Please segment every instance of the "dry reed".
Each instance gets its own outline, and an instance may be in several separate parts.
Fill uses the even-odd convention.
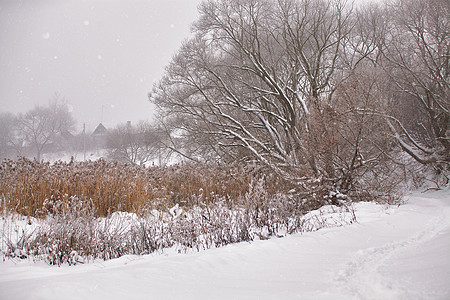
[[[98,216],[106,216],[117,211],[124,211],[142,214],[151,209],[166,210],[177,204],[181,206],[206,205],[220,199],[225,199],[229,207],[237,203],[248,190],[251,180],[261,176],[260,171],[257,167],[239,165],[223,166],[208,166],[197,164],[184,164],[161,168],[157,167],[144,167],[103,160],[80,162],[75,161],[50,163],[21,158],[16,161],[4,160],[0,165],[0,194],[2,211],[13,212],[29,216],[41,216],[46,214],[45,205],[46,201],[61,201],[66,203],[75,197],[82,201],[91,203],[95,206]],[[270,180],[266,180],[266,190],[274,194],[285,188],[285,184],[273,175]]]

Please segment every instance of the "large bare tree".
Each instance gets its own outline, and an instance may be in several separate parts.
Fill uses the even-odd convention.
[[[357,173],[361,176],[375,161],[380,162],[381,155],[386,152],[382,141],[368,142],[368,136],[379,122],[367,126],[367,120],[375,121],[373,117],[361,112],[373,111],[375,104],[383,102],[375,96],[380,90],[369,79],[372,74],[362,72],[364,65],[373,66],[370,61],[381,55],[378,40],[370,30],[359,25],[364,21],[353,14],[353,8],[341,0],[284,0],[274,1],[238,0],[204,1],[200,7],[200,18],[194,26],[195,37],[185,42],[168,67],[166,74],[149,96],[156,105],[165,121],[172,119],[178,135],[185,135],[185,141],[195,141],[196,145],[206,145],[221,157],[257,161],[286,178],[296,182],[303,178],[317,178],[330,184],[330,189],[336,188],[348,190],[353,188]],[[344,94],[343,87],[352,85],[371,90],[367,95],[355,88]],[[353,127],[343,126],[343,118],[354,119]],[[355,34],[356,28],[366,34]]]
[[[338,55],[342,46],[341,42],[348,33],[348,12],[339,1],[205,1],[200,8],[201,16],[195,27],[196,37],[185,43],[167,70],[167,74],[152,95],[153,101],[167,113],[177,113],[180,126],[192,133],[198,132],[201,136],[215,141],[214,145],[227,151],[235,146],[241,153],[254,157],[282,173],[305,163],[309,164],[313,173],[322,172],[313,154],[307,149],[305,135],[309,130],[309,117],[314,109],[320,112],[323,108],[322,102],[332,94],[335,85],[332,79],[339,63]]]

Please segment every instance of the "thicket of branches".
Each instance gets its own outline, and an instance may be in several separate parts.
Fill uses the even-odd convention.
[[[355,198],[388,194],[394,189],[400,149],[420,164],[428,166],[441,174],[444,184],[448,181],[450,154],[448,134],[449,106],[449,2],[445,0],[394,0],[381,5],[371,4],[357,7],[346,1],[336,0],[231,0],[209,0],[199,5],[200,17],[193,27],[193,37],[185,42],[166,70],[166,74],[149,95],[150,99],[159,109],[161,120],[171,137],[172,147],[195,160],[250,161],[256,162],[298,185],[298,189],[306,193],[310,188],[301,184],[310,180],[321,180],[325,195],[329,190],[338,190]]]

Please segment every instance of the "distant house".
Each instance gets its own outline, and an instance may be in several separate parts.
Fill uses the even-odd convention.
[[[103,148],[106,146],[108,134],[108,130],[106,128],[101,122],[92,133],[91,136],[97,149],[102,148]]]
[[[108,131],[105,126],[101,123],[96,127],[96,128],[91,135],[92,136],[94,137],[99,136],[106,136],[108,132]]]

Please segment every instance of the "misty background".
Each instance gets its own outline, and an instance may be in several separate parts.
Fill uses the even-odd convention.
[[[78,1],[26,0],[22,1],[0,0],[0,112],[23,113],[37,105],[47,105],[56,93],[66,101],[77,123],[76,132],[81,131],[84,122],[88,131],[93,131],[100,121],[107,127],[112,127],[119,123],[130,121],[134,123],[140,120],[151,120],[153,111],[147,96],[153,85],[162,75],[165,67],[181,44],[190,34],[190,25],[197,19],[197,7],[201,0],[190,0]]]

